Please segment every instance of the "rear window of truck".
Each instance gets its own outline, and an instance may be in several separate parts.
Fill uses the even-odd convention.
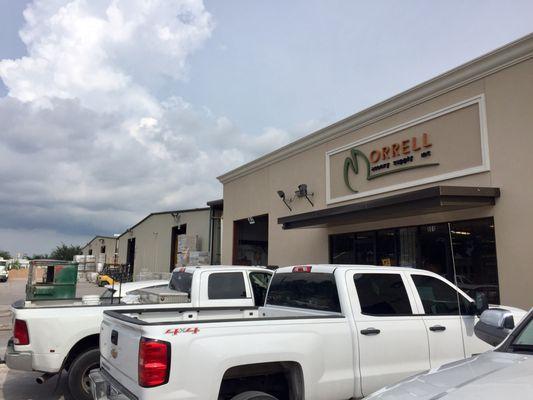
[[[179,292],[183,292],[188,294],[190,299],[191,294],[191,290],[192,280],[193,274],[185,272],[173,272],[169,283],[169,287],[171,290],[175,290]]]
[[[267,305],[281,306],[335,312],[341,312],[338,294],[334,275],[330,273],[281,273],[279,274],[274,274],[268,294],[267,301]]]

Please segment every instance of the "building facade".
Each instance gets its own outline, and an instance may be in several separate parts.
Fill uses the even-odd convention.
[[[529,161],[533,147],[533,34],[523,38],[299,140],[219,177],[224,187],[224,225],[222,241],[222,263],[286,265],[309,263],[348,263],[409,266],[433,270],[453,280],[471,294],[481,290],[488,295],[489,301],[522,307],[533,307],[533,269],[530,262],[533,257],[530,227],[533,223],[533,163]]]
[[[178,236],[183,235],[193,236],[197,238],[195,249],[202,252],[208,252],[210,248],[211,207],[203,208],[153,213],[148,216],[121,234],[118,239],[118,256],[120,264],[128,264],[133,267],[133,273],[135,277],[142,273],[169,273],[179,262]]]
[[[107,264],[112,264],[117,262],[117,238],[108,236],[96,236],[84,246],[82,248],[82,254],[88,256],[86,255],[91,255],[95,256],[96,263]]]

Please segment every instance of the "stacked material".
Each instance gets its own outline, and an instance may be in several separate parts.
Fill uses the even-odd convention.
[[[191,265],[190,258],[192,252],[197,252],[199,243],[198,236],[194,235],[179,235],[177,239],[177,266],[181,267]]]

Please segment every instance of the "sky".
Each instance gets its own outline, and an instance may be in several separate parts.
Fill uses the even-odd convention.
[[[50,252],[58,243],[84,244],[94,236],[120,233],[151,212],[199,207],[222,196],[222,187],[215,177],[318,129],[361,110],[533,31],[533,2],[478,0],[465,1],[389,0],[367,1],[316,0],[270,1],[242,0],[32,0],[0,0],[0,213],[0,249],[30,254]]]

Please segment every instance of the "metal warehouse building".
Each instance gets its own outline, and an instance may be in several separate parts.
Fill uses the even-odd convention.
[[[214,234],[212,229],[220,229],[220,225],[215,224],[217,212],[213,207],[158,212],[152,213],[124,232],[118,238],[118,263],[123,264],[129,264],[133,271],[134,276],[144,273],[159,273],[163,276],[179,264],[181,256],[186,252],[192,251],[204,256],[201,263],[218,263],[220,259],[220,233]],[[183,245],[186,249],[180,247],[179,238],[184,238],[185,235],[188,239],[188,243]],[[214,236],[215,242],[211,241]]]
[[[91,255],[95,256],[96,263],[109,264],[116,263],[117,239],[116,237],[106,236],[96,236],[87,243],[87,244],[82,247],[82,254],[86,256]]]
[[[288,145],[219,177],[224,187],[224,219],[222,263],[285,265],[307,263],[353,263],[409,266],[430,269],[458,282],[467,291],[481,290],[487,293],[490,301],[524,307],[533,307],[533,249],[531,235],[533,221],[533,35],[529,35]],[[168,265],[168,256],[158,261],[161,269]],[[148,263],[139,252],[139,263]],[[121,238],[121,252],[128,233]],[[150,236],[153,230],[149,227],[144,234]]]

